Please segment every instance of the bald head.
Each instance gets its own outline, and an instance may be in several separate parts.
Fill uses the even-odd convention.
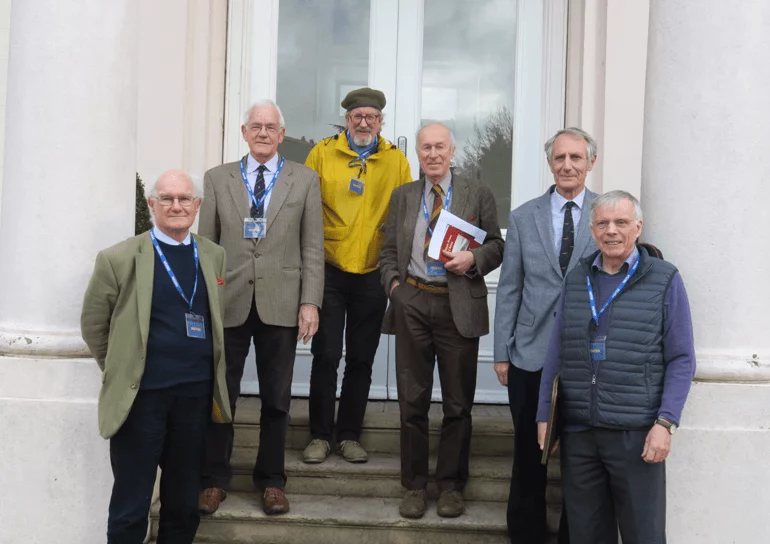
[[[164,233],[178,241],[182,241],[187,235],[194,221],[201,203],[201,199],[197,194],[192,178],[184,171],[173,169],[162,173],[155,182],[149,194],[148,203],[154,217],[155,226]]]

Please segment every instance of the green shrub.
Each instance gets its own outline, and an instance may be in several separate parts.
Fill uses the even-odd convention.
[[[150,210],[145,197],[145,187],[140,177],[137,172],[136,177],[136,191],[135,214],[135,236],[149,230],[153,227]]]

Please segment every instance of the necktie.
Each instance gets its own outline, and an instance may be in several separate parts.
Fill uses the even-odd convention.
[[[264,172],[266,169],[266,165],[260,165],[257,170],[257,176],[254,189],[254,196],[258,202],[265,191],[265,185]],[[264,217],[264,202],[262,202],[258,209],[254,202],[252,202],[251,209],[251,218],[260,218]]]
[[[431,233],[435,228],[443,205],[442,195],[443,193],[442,189],[439,185],[434,184],[431,189],[434,195],[432,210],[430,216],[430,222],[426,231],[424,247],[424,253],[423,257],[426,262],[428,261],[428,250],[432,236]]]
[[[577,204],[571,201],[570,201],[565,204],[564,224],[560,251],[559,256],[559,262],[563,277],[565,275],[571,258],[574,247],[574,223],[571,209]]]

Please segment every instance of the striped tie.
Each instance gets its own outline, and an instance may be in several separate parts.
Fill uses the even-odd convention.
[[[442,188],[438,185],[434,184],[431,189],[434,194],[432,210],[430,217],[430,222],[426,231],[424,247],[424,259],[426,263],[428,260],[428,250],[432,236],[431,232],[435,229],[443,204],[442,196],[443,192]]]
[[[572,201],[570,201],[565,204],[565,219],[563,229],[563,234],[559,256],[559,263],[563,276],[565,275],[574,249],[574,223],[572,213],[572,209],[576,204]]]

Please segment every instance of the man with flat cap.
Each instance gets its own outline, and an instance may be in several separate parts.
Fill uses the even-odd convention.
[[[309,417],[312,440],[303,453],[305,463],[322,463],[330,453],[335,442],[340,454],[349,462],[366,462],[368,458],[359,441],[370,388],[373,363],[380,337],[380,329],[387,302],[381,286],[378,267],[391,193],[396,188],[411,181],[410,167],[404,154],[393,144],[380,136],[386,99],[382,92],[368,87],[350,91],[340,104],[345,109],[346,131],[315,144],[304,164],[319,174],[323,209],[325,259],[325,282],[319,329],[312,342],[312,364],[309,400]],[[337,386],[337,373],[343,350],[343,334],[346,348],[345,367],[335,429],[335,402]]]

